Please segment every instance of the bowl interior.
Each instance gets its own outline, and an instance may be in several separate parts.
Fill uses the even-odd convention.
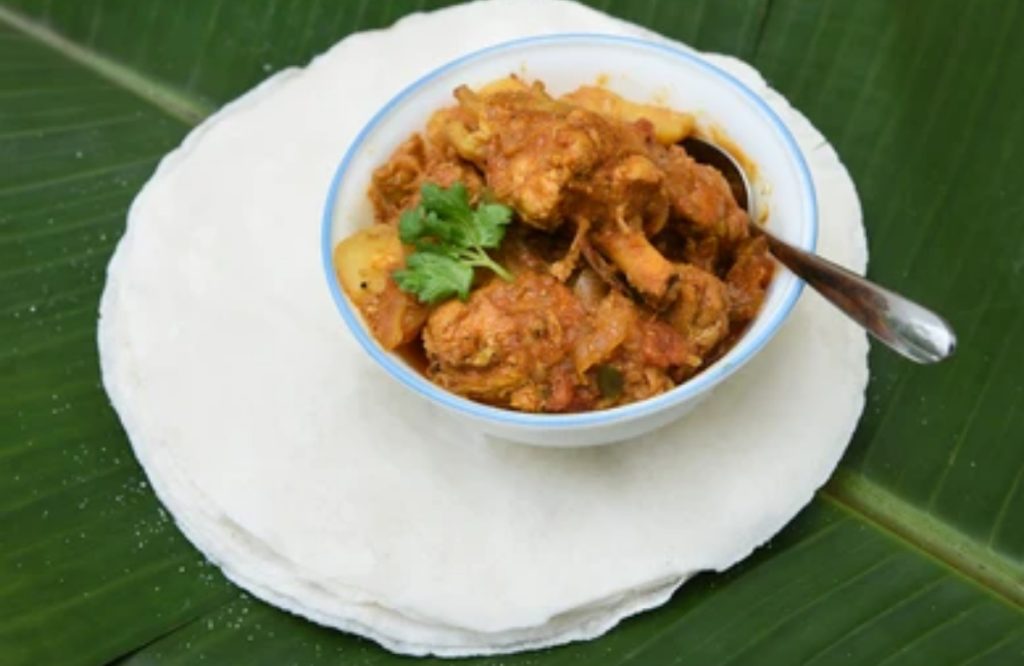
[[[354,231],[372,223],[373,215],[367,194],[372,172],[413,132],[421,131],[432,111],[453,104],[452,89],[464,83],[474,88],[514,72],[528,80],[541,79],[555,96],[597,81],[632,101],[653,102],[697,114],[699,123],[721,129],[757,166],[758,208],[767,210],[767,224],[778,236],[802,248],[813,249],[816,240],[817,220],[813,187],[807,167],[791,134],[765,103],[734,78],[692,53],[667,46],[628,38],[599,35],[561,35],[518,40],[473,53],[431,72],[398,94],[371,120],[349,148],[334,179],[324,214],[323,249],[328,281],[340,311],[362,345],[383,367],[409,387],[469,416],[531,427],[560,427],[634,418],[694,396],[720,382],[766,343],[796,302],[802,283],[784,269],[777,272],[759,317],[736,345],[721,359],[691,380],[656,398],[609,410],[571,415],[532,415],[480,405],[436,387],[396,356],[380,349],[340,289],[330,264],[333,245]]]

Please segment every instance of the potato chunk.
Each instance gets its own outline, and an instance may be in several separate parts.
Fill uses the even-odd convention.
[[[659,143],[666,145],[675,144],[693,132],[695,121],[691,114],[677,112],[665,107],[631,102],[604,88],[593,86],[583,86],[566,95],[562,99],[580,107],[612,119],[630,123],[643,119],[649,121],[654,129],[654,136]]]
[[[428,308],[416,300],[414,296],[401,291],[390,275],[405,264],[405,253],[396,228],[379,224],[358,231],[339,243],[334,251],[334,263],[337,276],[345,292],[361,313],[378,341],[387,349],[393,349],[412,340],[418,335],[429,312]]]

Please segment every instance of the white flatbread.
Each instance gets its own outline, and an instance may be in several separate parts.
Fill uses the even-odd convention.
[[[764,351],[685,420],[638,441],[591,449],[543,449],[485,440],[391,381],[357,346],[336,312],[321,272],[318,224],[325,194],[339,157],[371,114],[408,82],[464,52],[525,35],[584,31],[653,36],[639,28],[567,1],[490,0],[404,19],[388,30],[352,35],[304,68],[283,71],[213,115],[166,158],[130,208],[128,228],[110,265],[98,332],[105,385],[154,488],[188,538],[234,581],[260,598],[323,624],[369,636],[395,652],[467,656],[521,650],[599,636],[624,617],[663,602],[685,579],[702,570],[723,570],[747,555],[789,521],[826,479],[841,456],[861,412],[867,375],[865,335],[813,294],[804,294],[787,325]],[[865,268],[866,252],[859,203],[852,183],[827,141],[751,68],[730,57],[707,56],[764,95],[794,132],[811,165],[822,215],[819,251],[858,271]]]

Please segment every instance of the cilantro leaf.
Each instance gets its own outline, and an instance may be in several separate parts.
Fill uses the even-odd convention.
[[[435,303],[455,295],[463,299],[467,298],[473,279],[473,268],[457,260],[445,255],[432,252],[419,251],[408,257],[405,268],[395,272],[393,276],[400,289],[417,295],[420,300],[426,303]]]
[[[415,244],[418,239],[423,235],[426,229],[425,215],[421,206],[417,208],[405,211],[401,214],[398,227],[400,240],[406,244]]]
[[[477,232],[477,245],[484,248],[495,248],[499,246],[505,234],[506,226],[511,220],[512,211],[508,207],[498,204],[483,204],[478,207],[474,214]]]
[[[512,209],[494,202],[481,204],[475,210],[471,207],[467,190],[461,182],[444,189],[433,183],[424,183],[421,188],[421,202],[419,206],[402,214],[399,221],[399,235],[403,243],[414,246],[415,250],[407,259],[406,268],[396,272],[393,277],[402,290],[416,295],[423,302],[434,303],[452,296],[467,298],[476,266],[488,268],[504,279],[511,280],[511,274],[491,258],[485,250],[499,247],[512,216]]]
[[[472,210],[469,203],[468,191],[462,183],[455,183],[449,189],[444,189],[433,183],[423,183],[421,190],[421,197],[422,207],[450,223],[462,226],[469,226],[472,221]]]

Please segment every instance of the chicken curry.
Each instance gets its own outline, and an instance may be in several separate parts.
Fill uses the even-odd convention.
[[[765,240],[749,232],[747,212],[738,206],[726,181],[714,168],[695,162],[678,143],[695,130],[692,116],[665,108],[632,103],[603,88],[587,86],[556,99],[541,85],[510,76],[475,91],[463,86],[455,90],[456,105],[434,112],[423,131],[410,136],[373,175],[369,192],[376,223],[339,242],[333,257],[340,283],[381,346],[414,360],[426,377],[447,390],[482,403],[529,412],[576,412],[617,406],[660,394],[687,380],[725,353],[757,314],[774,271]]]

